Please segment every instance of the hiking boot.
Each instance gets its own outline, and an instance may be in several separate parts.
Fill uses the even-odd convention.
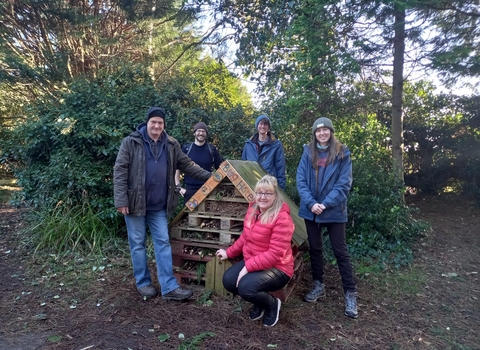
[[[249,317],[251,321],[255,321],[260,319],[262,318],[264,314],[264,310],[258,306],[254,304],[249,314]]]
[[[347,317],[356,318],[358,317],[357,304],[356,300],[357,294],[355,291],[347,291],[345,294],[345,314]]]
[[[279,317],[279,313],[281,306],[281,301],[277,298],[276,297],[273,306],[265,310],[265,315],[263,319],[263,325],[269,327],[273,327],[278,321]]]
[[[308,302],[314,302],[318,300],[320,298],[324,298],[326,295],[325,291],[324,284],[317,280],[313,280],[313,289],[308,293],[304,296],[304,300]]]
[[[157,290],[152,285],[148,285],[137,289],[140,295],[147,298],[154,297],[158,294]]]
[[[189,290],[183,289],[179,287],[174,290],[162,296],[162,299],[166,300],[170,300],[181,301],[190,298],[193,294],[193,290]]]

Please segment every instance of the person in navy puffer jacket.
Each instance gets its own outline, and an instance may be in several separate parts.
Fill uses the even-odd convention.
[[[267,115],[263,114],[256,118],[255,127],[258,133],[256,133],[246,141],[242,154],[242,160],[257,161],[267,173],[277,178],[278,184],[285,191],[286,185],[286,166],[284,150],[282,143],[275,136],[270,130],[271,126],[271,120]]]
[[[334,135],[335,131],[331,119],[322,117],[313,122],[311,142],[305,146],[297,171],[296,180],[300,199],[299,216],[304,218],[310,247],[310,254],[313,282],[313,289],[303,298],[308,302],[314,302],[326,296],[324,284],[323,236],[323,229],[327,230],[340,273],[345,297],[345,315],[352,318],[358,318],[356,298],[357,296],[352,265],[346,242],[345,224],[347,220],[347,199],[352,183],[352,164],[348,148],[337,140]]]
[[[243,260],[230,267],[223,275],[223,286],[231,293],[241,296],[245,300],[254,304],[249,316],[252,321],[263,319],[263,326],[273,326],[278,322],[281,303],[279,299],[274,297],[269,293],[283,288],[290,280],[294,272],[294,260],[291,247],[291,242],[294,230],[294,224],[290,214],[289,206],[284,201],[278,190],[278,184],[276,178],[267,174],[257,182],[255,189],[255,201],[251,203],[245,217],[243,233],[235,243],[226,250],[220,249],[215,253],[220,260],[232,258],[243,254]]]

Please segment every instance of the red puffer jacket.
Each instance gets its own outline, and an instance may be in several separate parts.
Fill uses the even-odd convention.
[[[291,277],[294,272],[294,261],[291,246],[291,242],[294,230],[294,224],[290,214],[290,209],[287,203],[283,203],[280,211],[275,220],[265,225],[260,223],[260,220],[253,220],[251,224],[249,219],[251,215],[259,214],[253,212],[253,201],[250,205],[244,220],[244,228],[243,232],[237,241],[230,247],[226,251],[229,258],[235,257],[243,253],[246,268],[249,272],[265,270],[275,267]]]

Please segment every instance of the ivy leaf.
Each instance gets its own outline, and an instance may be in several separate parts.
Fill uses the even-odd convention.
[[[158,338],[160,342],[164,342],[168,340],[170,337],[170,335],[168,334],[161,334],[163,335],[159,335]]]

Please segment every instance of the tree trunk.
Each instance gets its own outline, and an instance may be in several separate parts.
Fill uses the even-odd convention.
[[[405,43],[405,9],[399,7],[402,5],[396,5],[395,14],[395,26],[394,49],[393,74],[392,95],[392,141],[393,163],[394,174],[396,181],[397,188],[403,191],[404,183],[403,150],[403,78]]]

